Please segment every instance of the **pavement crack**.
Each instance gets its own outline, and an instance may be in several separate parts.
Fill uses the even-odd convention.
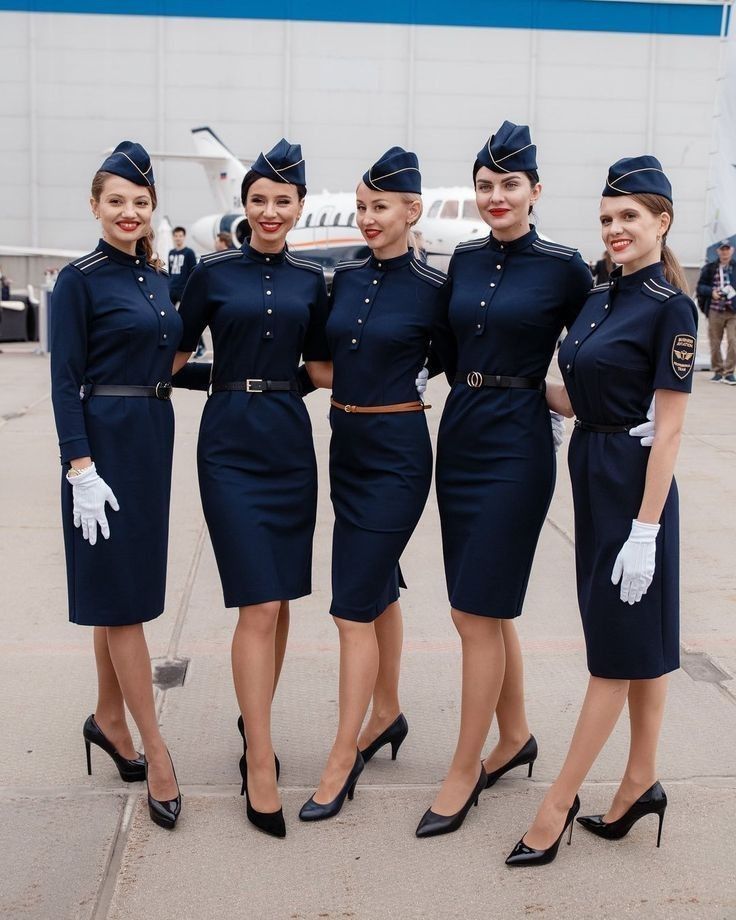
[[[138,793],[128,793],[121,814],[98,889],[90,920],[106,920],[117,883],[124,852],[126,847],[131,825],[131,821]]]

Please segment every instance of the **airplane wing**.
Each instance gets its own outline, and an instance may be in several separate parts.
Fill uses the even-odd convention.
[[[26,247],[8,246],[0,244],[0,256],[16,256],[20,257],[35,256],[70,260],[84,256],[90,250],[73,250],[49,248],[37,247]]]

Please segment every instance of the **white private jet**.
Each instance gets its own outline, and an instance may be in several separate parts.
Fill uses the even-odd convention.
[[[191,129],[196,152],[192,154],[151,153],[152,158],[198,162],[204,167],[214,197],[222,212],[200,218],[188,229],[189,236],[200,249],[208,251],[213,248],[215,234],[229,231],[236,243],[243,243],[246,227],[240,196],[242,180],[253,160],[237,158],[208,126]],[[355,193],[308,193],[300,220],[289,236],[289,249],[300,251],[330,267],[345,257],[352,257],[366,245],[355,222]],[[439,267],[445,266],[458,242],[485,235],[487,228],[478,215],[473,188],[424,188],[424,216],[416,228],[421,235],[420,241],[430,260]]]

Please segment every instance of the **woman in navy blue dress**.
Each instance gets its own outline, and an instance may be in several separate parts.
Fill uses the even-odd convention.
[[[552,429],[544,392],[544,379],[561,332],[573,322],[591,285],[590,271],[576,250],[540,238],[528,219],[541,191],[534,147],[527,127],[505,122],[479,153],[473,171],[478,209],[492,232],[487,238],[458,245],[449,266],[449,323],[457,341],[457,373],[443,412],[438,439],[436,476],[446,576],[453,621],[461,637],[463,654],[463,690],[460,732],[450,771],[416,833],[426,836],[457,830],[480,791],[514,766],[533,763],[538,748],[526,722],[521,653],[513,619],[521,614],[534,553],[554,487],[555,465]],[[479,771],[479,760],[495,710],[501,738]]]
[[[394,758],[408,728],[399,708],[398,687],[402,637],[399,559],[422,513],[431,484],[432,454],[423,405],[414,386],[433,338],[444,340],[444,275],[418,262],[408,244],[410,228],[421,217],[421,180],[416,155],[394,146],[364,176],[357,189],[357,223],[373,254],[365,260],[341,263],[335,271],[327,333],[334,370],[331,406],[330,479],[335,518],[332,552],[332,613],[340,636],[339,721],[336,738],[316,792],[299,813],[302,820],[318,820],[336,815],[353,789],[365,762],[380,747],[390,742]],[[361,727],[373,695],[373,710],[362,736]]]
[[[679,541],[678,494],[673,475],[692,376],[696,339],[696,308],[686,291],[684,273],[665,241],[673,222],[672,189],[656,157],[644,156],[619,160],[609,171],[600,211],[603,242],[612,259],[622,267],[614,270],[609,284],[595,287],[560,350],[559,361],[565,384],[548,388],[550,406],[576,419],[569,455],[575,514],[577,584],[590,676],[587,692],[563,769],[543,800],[532,826],[507,859],[509,865],[544,864],[555,858],[561,837],[579,810],[578,791],[628,701],[631,735],[627,767],[607,814],[577,818],[593,834],[608,839],[622,838],[638,820],[648,814],[659,815],[659,842],[667,798],[657,779],[656,752],[664,710],[668,673],[679,667]],[[657,411],[652,449],[643,450],[627,433],[642,420],[655,393]]]
[[[300,147],[283,140],[266,154],[261,154],[243,180],[242,198],[252,235],[242,247],[204,256],[188,281],[179,310],[185,328],[176,369],[186,362],[206,326],[211,327],[214,351],[211,391],[203,412],[198,443],[198,469],[202,501],[222,583],[225,606],[240,608],[232,645],[233,678],[243,721],[239,723],[248,750],[241,763],[249,820],[267,833],[283,837],[285,829],[276,781],[278,768],[271,741],[271,701],[282,663],[288,629],[288,601],[311,593],[312,544],[317,503],[317,471],[309,416],[298,392],[297,371],[302,354],[316,384],[328,385],[328,353],[325,335],[327,296],[321,267],[290,255],[284,242],[300,216],[306,191],[304,162]]]
[[[149,154],[139,145],[124,140],[104,162],[92,181],[91,207],[103,235],[94,251],[62,269],[55,288],[51,333],[52,397],[64,473],[61,485],[70,621],[93,626],[99,701],[83,727],[90,773],[90,744],[96,744],[112,757],[124,781],[149,780],[149,811],[154,822],[172,829],[180,812],[180,798],[169,753],[160,734],[154,704],[150,659],[142,624],[159,616],[164,610],[174,418],[170,401],[172,360],[181,336],[181,322],[169,299],[167,278],[152,250],[151,216],[157,203]],[[136,752],[125,720],[125,705],[139,728],[145,751],[145,759]],[[108,523],[105,504],[116,512]]]

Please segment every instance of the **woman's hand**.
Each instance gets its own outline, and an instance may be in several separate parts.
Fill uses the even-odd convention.
[[[118,502],[112,490],[97,473],[95,463],[91,464],[75,475],[74,468],[67,473],[67,480],[73,487],[73,522],[75,527],[81,527],[83,538],[89,541],[90,545],[95,545],[97,538],[97,529],[98,525],[104,539],[109,539],[110,530],[105,511],[105,504],[109,503],[115,512],[119,510]]]

